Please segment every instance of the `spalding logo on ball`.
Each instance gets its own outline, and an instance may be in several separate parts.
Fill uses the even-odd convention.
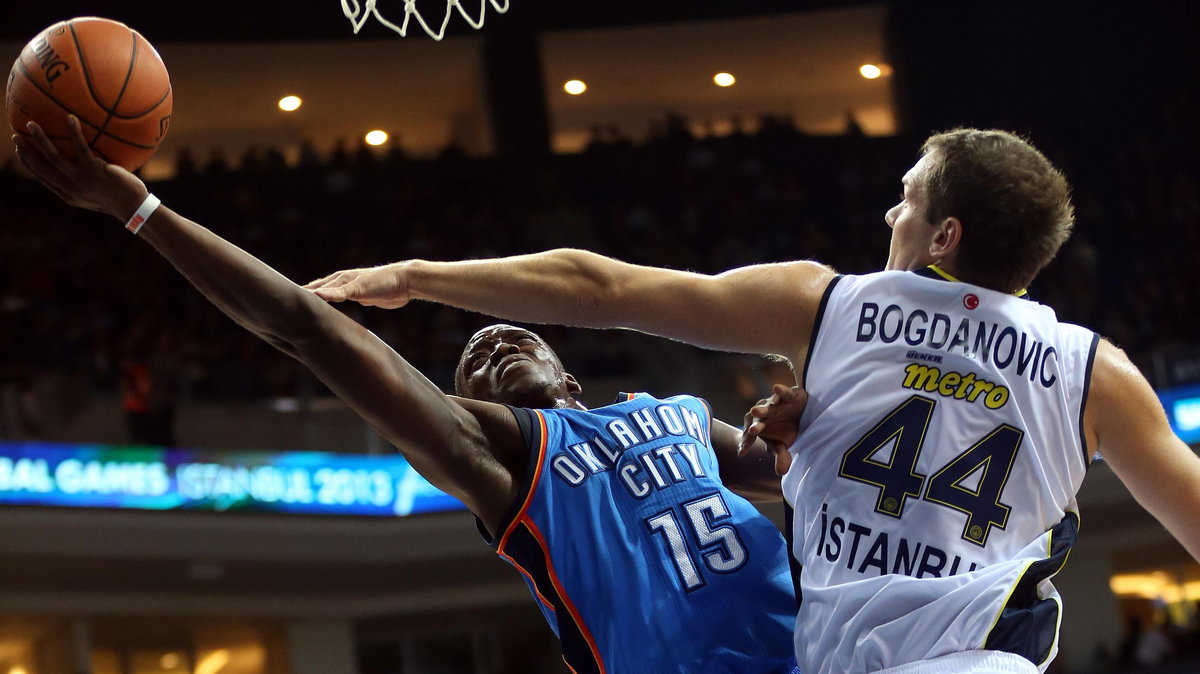
[[[96,17],[81,17],[54,24],[37,35],[25,46],[9,74],[6,97],[9,122],[15,133],[27,135],[27,121],[37,121],[62,154],[73,157],[75,153],[68,133],[67,114],[77,115],[90,148],[107,161],[133,171],[151,157],[167,133],[170,123],[173,99],[169,75],[157,51],[140,33],[119,22]]]

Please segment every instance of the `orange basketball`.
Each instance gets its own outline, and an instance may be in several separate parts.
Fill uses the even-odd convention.
[[[75,156],[67,125],[68,112],[77,115],[90,148],[107,161],[134,170],[150,158],[168,131],[172,110],[172,91],[168,73],[157,52],[142,35],[122,23],[97,17],[81,17],[57,23],[42,31],[25,46],[9,74],[6,97],[9,122],[15,132],[27,135],[26,125],[29,120],[37,122],[65,155]]]

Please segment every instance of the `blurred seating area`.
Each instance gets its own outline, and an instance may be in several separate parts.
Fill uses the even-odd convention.
[[[847,273],[878,270],[886,260],[889,234],[882,215],[898,198],[901,176],[915,160],[921,137],[807,136],[785,119],[765,117],[747,131],[734,123],[732,133],[711,136],[678,116],[668,116],[646,142],[632,143],[613,128],[599,128],[584,153],[517,162],[469,157],[451,146],[436,157],[409,158],[398,145],[384,151],[340,145],[329,155],[306,148],[290,163],[277,148],[255,148],[233,161],[215,151],[203,162],[181,151],[175,178],[150,185],[166,204],[229,238],[301,283],[337,270],[410,258],[457,259],[528,252],[563,246],[587,248],[633,262],[712,272],[757,262],[813,257]],[[0,171],[0,324],[0,382],[20,383],[52,371],[81,391],[116,391],[132,362],[168,375],[173,397],[201,399],[256,399],[320,389],[300,367],[230,322],[187,285],[147,246],[133,241],[114,220],[65,206],[11,164]],[[1184,100],[1165,110],[1159,125],[1101,139],[1063,133],[1032,137],[1074,184],[1079,223],[1072,239],[1030,291],[1064,318],[1098,330],[1143,361],[1154,350],[1196,343],[1195,318],[1200,311],[1200,171],[1196,105]],[[395,312],[345,307],[448,391],[462,344],[487,318],[422,303]],[[581,378],[642,372],[647,358],[628,340],[600,338],[595,333],[549,328],[542,331]],[[697,354],[698,364],[725,357]]]

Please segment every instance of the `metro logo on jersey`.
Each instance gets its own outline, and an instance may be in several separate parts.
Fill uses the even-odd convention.
[[[987,381],[972,371],[964,374],[953,371],[942,372],[939,368],[916,363],[906,365],[904,371],[905,375],[901,386],[907,389],[936,393],[944,397],[975,403],[982,397],[983,404],[989,409],[997,410],[1005,406],[1009,401],[1010,393],[1007,387]]]

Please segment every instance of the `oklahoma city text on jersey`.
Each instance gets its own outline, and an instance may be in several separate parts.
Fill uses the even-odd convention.
[[[605,427],[610,436],[606,438],[597,435],[587,441],[570,445],[551,460],[551,467],[557,476],[573,486],[581,485],[591,474],[598,474],[615,468],[622,484],[634,498],[641,499],[650,494],[652,489],[663,489],[687,479],[685,472],[696,478],[706,476],[696,443],[669,444],[637,454],[634,460],[622,460],[625,451],[668,435],[677,436],[688,435],[706,448],[707,432],[700,416],[682,405],[663,404],[653,408],[643,408],[632,411],[626,418],[609,421]]]

